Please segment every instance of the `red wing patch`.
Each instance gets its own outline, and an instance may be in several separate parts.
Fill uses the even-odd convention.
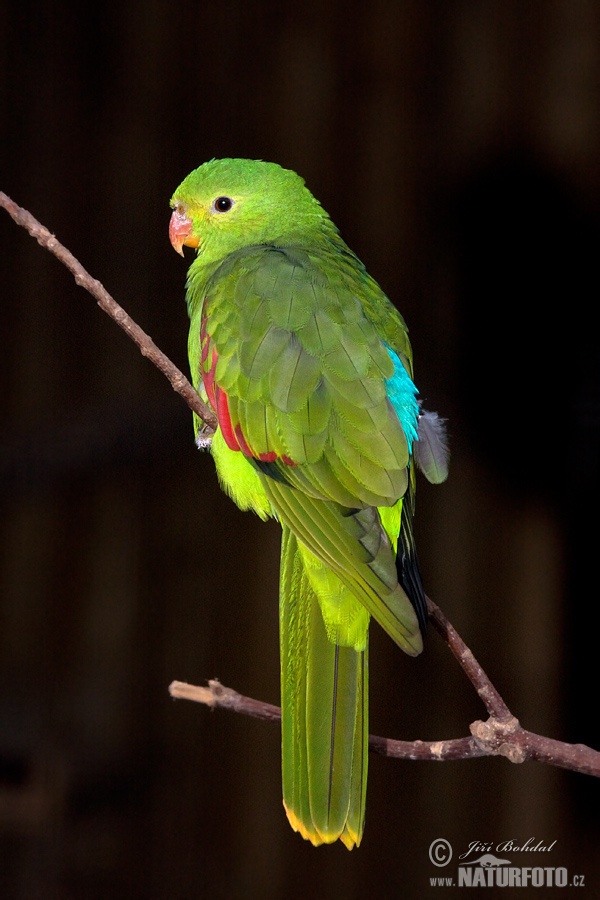
[[[227,394],[216,386],[216,413],[223,436],[228,447],[232,450],[239,451],[241,448],[236,438],[232,424],[229,409]]]
[[[265,462],[276,462],[278,458],[285,464],[291,466],[298,465],[288,456],[284,455],[278,456],[276,451],[257,453],[250,447],[243,434],[240,424],[233,425],[229,409],[227,393],[215,383],[215,375],[218,358],[218,353],[207,331],[207,317],[203,316],[201,326],[201,373],[204,386],[211,406],[215,412],[226,444],[232,451],[241,451],[245,456],[255,458]],[[210,355],[210,364],[207,363]]]
[[[235,426],[234,433],[238,443],[239,447],[245,456],[257,456],[254,452],[249,446],[246,441],[242,432],[240,424],[239,423]]]

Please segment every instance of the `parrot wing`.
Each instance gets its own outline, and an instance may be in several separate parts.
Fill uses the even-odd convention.
[[[338,252],[330,254],[301,248],[261,246],[230,253],[205,286],[201,312],[199,358],[203,383],[228,448],[243,453],[260,473],[273,510],[309,551],[333,570],[393,638],[412,656],[422,647],[416,615],[397,577],[394,553],[376,507],[393,507],[407,490],[412,439],[416,431],[418,409],[414,388],[402,361],[407,346],[406,335],[399,329],[399,354],[383,340],[361,304],[364,293],[377,287]],[[393,308],[381,291],[379,300]],[[339,632],[330,639],[345,640]]]

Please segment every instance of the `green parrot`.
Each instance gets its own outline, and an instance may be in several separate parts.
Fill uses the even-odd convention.
[[[224,159],[204,163],[184,180],[171,199],[170,241],[181,256],[183,244],[198,249],[187,277],[187,302],[190,319],[189,358],[194,386],[217,415],[218,428],[209,444],[221,485],[242,510],[252,509],[262,518],[274,517],[281,523],[280,626],[283,803],[291,826],[315,845],[341,840],[350,849],[360,844],[364,827],[368,750],[368,627],[372,616],[408,655],[419,655],[428,613],[412,534],[416,461],[432,483],[443,482],[448,470],[443,419],[421,409],[412,379],[412,355],[404,320],[341,237],[330,218],[296,173],[264,160]],[[200,419],[195,418],[197,444],[207,446]]]

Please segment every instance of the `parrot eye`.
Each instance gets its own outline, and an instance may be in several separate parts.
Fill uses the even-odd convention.
[[[222,213],[226,212],[230,210],[234,204],[234,201],[230,197],[224,196],[220,196],[214,201],[213,205],[213,209],[217,212]]]

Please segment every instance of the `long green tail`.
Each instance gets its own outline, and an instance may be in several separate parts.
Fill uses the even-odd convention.
[[[368,646],[362,651],[337,645],[328,639],[318,600],[309,583],[295,537],[287,526],[283,525],[280,600],[283,801],[290,824],[315,846],[341,839],[348,849],[359,845],[363,835],[368,757]]]

